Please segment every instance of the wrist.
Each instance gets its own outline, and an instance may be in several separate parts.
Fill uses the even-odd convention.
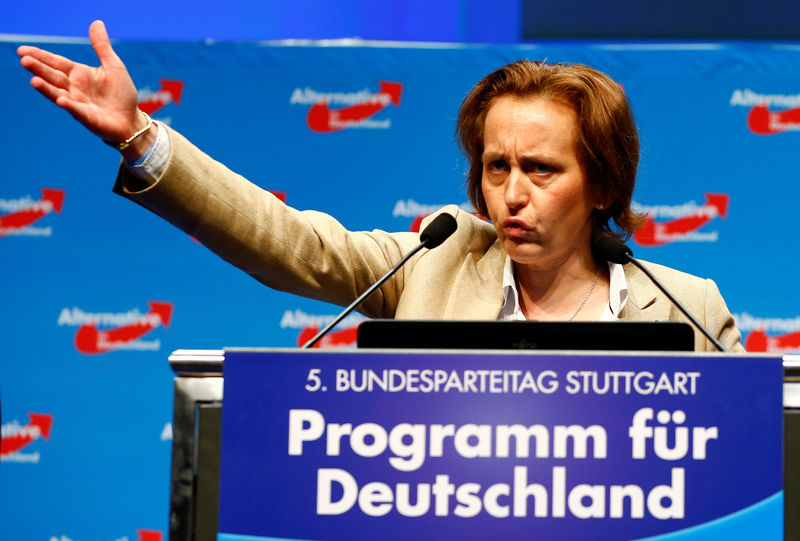
[[[108,145],[113,147],[120,151],[126,161],[135,161],[146,153],[155,140],[155,136],[157,131],[157,127],[153,122],[149,115],[137,108],[136,111],[136,118],[133,123],[134,130],[130,137],[120,142],[115,142],[104,140]]]
[[[133,140],[130,143],[126,148],[119,150],[126,162],[135,162],[144,156],[153,145],[155,143],[158,129],[158,125],[156,123],[152,123],[152,125],[149,129]]]

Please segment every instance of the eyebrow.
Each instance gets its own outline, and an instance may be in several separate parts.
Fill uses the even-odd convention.
[[[540,163],[556,165],[560,162],[554,157],[548,154],[538,153],[523,154],[517,159],[523,165],[535,163]],[[506,152],[500,151],[494,151],[485,149],[481,157],[483,161],[493,161],[499,159],[507,160]]]

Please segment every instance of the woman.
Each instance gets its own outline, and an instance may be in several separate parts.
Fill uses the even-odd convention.
[[[458,117],[458,139],[471,163],[468,184],[470,197],[478,212],[491,218],[493,225],[451,206],[442,210],[454,214],[459,224],[456,234],[435,250],[420,253],[359,308],[368,316],[435,319],[658,320],[683,319],[669,301],[636,269],[595,260],[591,252],[592,239],[605,233],[628,237],[642,219],[629,209],[638,159],[638,138],[622,88],[605,75],[585,66],[558,65],[521,61],[506,66],[484,78],[465,99]],[[153,122],[136,108],[136,90],[122,62],[113,51],[102,22],[94,22],[89,36],[102,65],[95,69],[33,47],[19,47],[22,65],[34,74],[31,84],[96,134],[120,150],[124,159],[114,190],[165,218],[270,287],[341,304],[349,304],[418,242],[411,233],[349,232],[333,219],[321,213],[296,211],[201,152],[169,127]],[[653,264],[653,270],[728,348],[742,350],[734,323],[714,283]],[[714,349],[696,332],[695,349]]]

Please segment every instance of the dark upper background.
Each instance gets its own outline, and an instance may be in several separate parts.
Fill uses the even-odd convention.
[[[118,2],[103,0],[30,0],[6,2],[0,18],[0,34],[37,35],[85,38],[89,23],[97,18],[105,20],[113,38],[123,40],[247,40],[318,39],[357,37],[368,40],[385,40],[511,44],[549,39],[634,40],[800,40],[800,3],[795,0],[408,0],[383,1],[373,0],[145,0]]]

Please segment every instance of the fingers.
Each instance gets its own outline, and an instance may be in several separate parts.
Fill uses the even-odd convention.
[[[21,58],[22,63],[26,57],[32,58],[54,69],[68,74],[75,64],[72,60],[39,48],[31,46],[21,46],[17,49],[17,53]],[[23,66],[27,67],[23,62]]]
[[[70,99],[68,92],[62,89],[56,87],[48,83],[38,76],[31,79],[31,85],[44,96],[68,112],[75,118],[82,122],[81,114],[86,114],[86,106]]]
[[[52,85],[48,83],[40,77],[33,77],[31,80],[31,85],[45,97],[58,104],[58,98],[68,96],[68,92],[65,90]]]
[[[69,78],[65,72],[53,68],[31,56],[23,56],[20,60],[21,65],[30,72],[48,84],[66,90],[69,86]]]
[[[102,65],[105,66],[110,63],[118,63],[119,59],[112,47],[103,21],[97,20],[90,25],[89,34],[90,41]]]

